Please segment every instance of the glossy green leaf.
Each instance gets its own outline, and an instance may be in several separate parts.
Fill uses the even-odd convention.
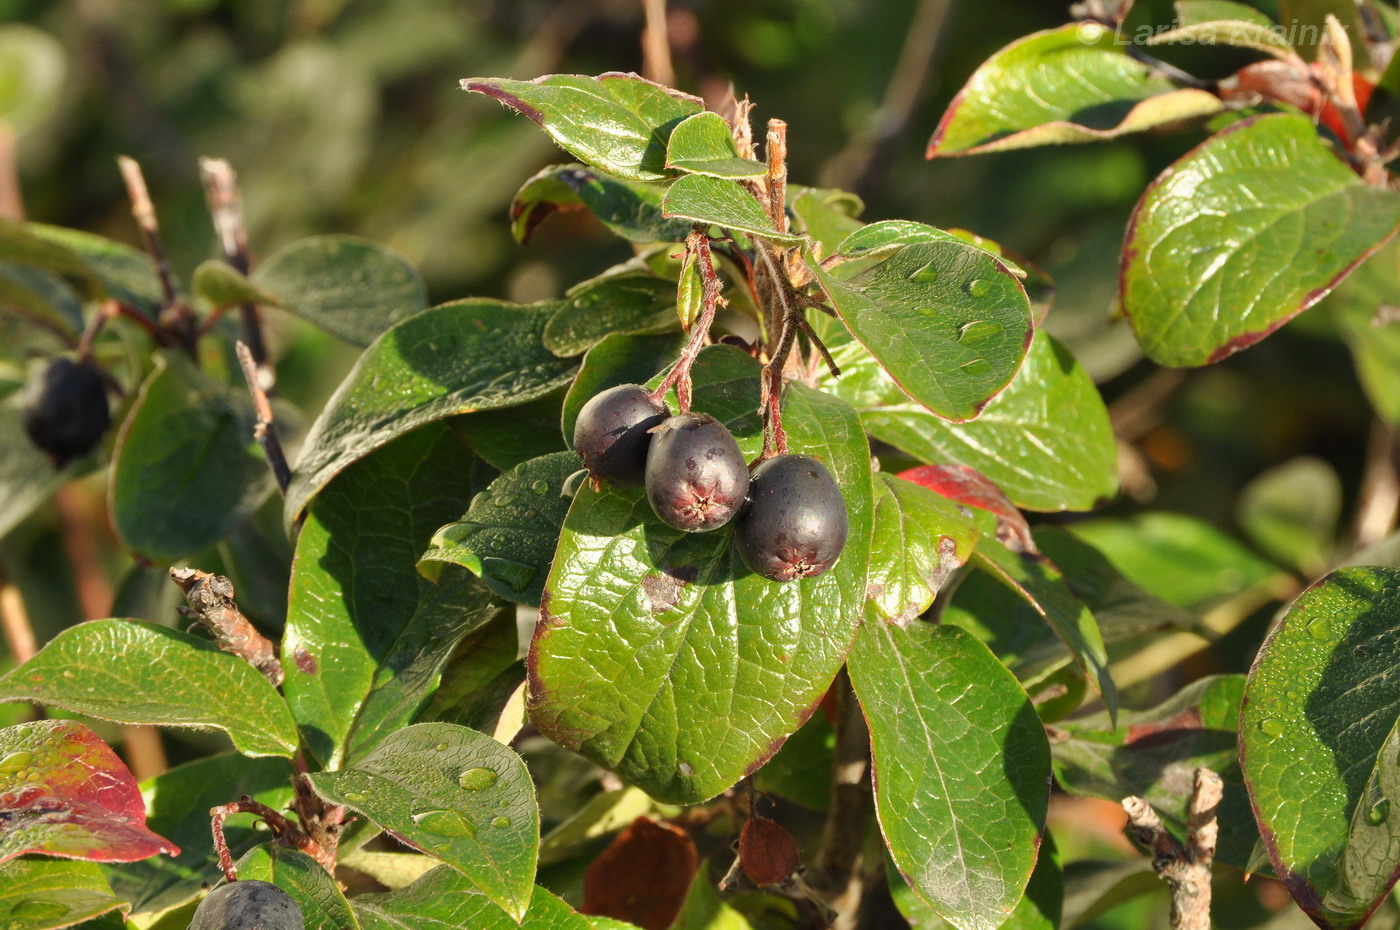
[[[486,490],[475,496],[462,519],[438,529],[419,563],[419,570],[432,579],[437,577],[444,563],[462,566],[481,578],[499,597],[537,607],[572,496],[564,492],[567,479],[584,466],[578,456],[571,452],[560,452],[525,462],[493,481]]]
[[[1321,927],[1359,927],[1386,895],[1400,873],[1400,817],[1391,813],[1392,794],[1400,790],[1395,773],[1399,753],[1400,681],[1393,672],[1400,633],[1400,571],[1381,568],[1345,568],[1332,573],[1302,593],[1260,648],[1246,686],[1240,721],[1242,767],[1256,815],[1275,870],[1299,904]]]
[[[1378,415],[1392,426],[1400,425],[1400,320],[1394,319],[1393,308],[1400,307],[1400,246],[1393,240],[1341,283],[1325,303],[1332,311],[1339,331],[1350,347],[1355,360],[1357,372],[1368,399]]]
[[[643,79],[635,74],[611,72],[594,77],[575,75],[547,75],[528,82],[495,78],[470,78],[460,81],[464,90],[486,94],[537,122],[558,145],[587,164],[628,180],[655,181],[670,176],[665,164],[667,140],[678,123],[705,108],[700,99]]]
[[[243,304],[261,304],[271,306],[281,306],[281,300],[275,295],[254,283],[227,262],[220,260],[206,260],[196,268],[191,281],[193,290],[213,308],[220,308]]]
[[[67,64],[64,48],[55,37],[42,30],[21,22],[9,22],[0,28],[0,118],[15,134],[23,134],[36,126],[54,110],[61,97]]]
[[[68,255],[77,257],[90,280],[97,282],[97,289],[90,295],[96,298],[107,296],[123,301],[153,317],[161,305],[163,296],[151,259],[145,253],[119,242],[79,230],[28,222],[23,228],[30,234],[64,250]],[[67,276],[72,273],[58,264],[35,262]],[[0,248],[0,257],[6,257],[4,248]],[[22,257],[11,260],[23,262]]]
[[[1183,837],[1195,768],[1208,767],[1222,777],[1226,788],[1218,819],[1220,831],[1216,860],[1244,868],[1259,837],[1239,767],[1236,731],[1244,684],[1243,675],[1209,677],[1192,683],[1155,708],[1122,711],[1114,729],[1106,713],[1060,721],[1050,743],[1058,782],[1068,791],[1118,801],[1133,795],[1146,798],[1177,837]]]
[[[559,427],[566,389],[560,388],[542,397],[513,407],[488,410],[452,418],[451,426],[481,458],[483,470],[488,466],[499,471],[507,471],[529,460],[565,450],[567,446]]]
[[[858,218],[866,207],[860,197],[853,193],[837,189],[810,188],[790,185],[788,191],[791,208],[799,222],[800,230],[806,234],[820,250],[822,256],[833,255],[842,241],[862,225]]]
[[[42,233],[53,228],[36,224],[29,224],[8,219],[0,219],[0,260],[11,266],[45,271],[59,276],[75,285],[84,297],[98,299],[107,296],[102,283],[74,250]]]
[[[106,869],[112,888],[132,905],[134,913],[160,912],[192,901],[204,887],[213,886],[222,876],[210,838],[209,809],[246,795],[277,811],[292,802],[292,768],[285,758],[249,759],[235,753],[222,753],[177,766],[141,784],[147,812],[147,826],[181,846],[178,857],[161,856]],[[267,839],[267,833],[255,829],[252,816],[233,816],[225,822],[225,837],[234,858]]]
[[[1300,456],[1272,468],[1256,477],[1241,492],[1236,512],[1240,526],[1260,550],[1307,577],[1315,577],[1329,566],[1341,515],[1343,490],[1341,480],[1330,464],[1318,457]]]
[[[907,245],[849,279],[841,280],[814,264],[810,266],[847,327],[907,396],[947,420],[970,421],[1013,379],[1029,348],[1032,332],[1030,308],[1024,288],[1002,263],[983,250],[961,242],[937,241]]]
[[[519,756],[489,736],[467,728],[438,723],[412,725],[388,735],[376,748],[345,770],[311,775],[312,785],[327,799],[352,807],[413,846],[442,860],[465,875],[492,901],[519,921],[530,903],[539,841],[539,817],[530,776]]]
[[[84,329],[81,302],[76,292],[58,275],[46,269],[5,261],[0,263],[0,307],[8,313],[14,313],[56,329],[70,337],[75,337]]]
[[[993,930],[1003,924],[1020,901],[1034,867],[1048,804],[1050,758],[1044,730],[1027,696],[1015,679],[984,645],[960,628],[915,622],[905,629],[870,616],[860,628],[849,662],[850,676],[870,727],[877,816],[892,858],[913,889],[942,915],[963,930]]]
[[[170,563],[214,544],[257,509],[274,487],[273,475],[252,434],[257,419],[245,389],[235,390],[211,380],[182,355],[173,351],[160,354],[118,436],[111,473],[112,520],[126,545],[149,560]]]
[[[86,862],[37,859],[15,859],[0,865],[0,913],[8,918],[5,926],[23,930],[54,930],[72,925],[114,910],[126,911],[128,904],[113,894],[98,865]]]
[[[539,225],[551,215],[583,209],[591,213],[614,234],[636,243],[683,241],[693,225],[683,220],[668,220],[662,214],[663,185],[625,180],[575,164],[549,166],[527,181],[516,194],[511,206],[512,231],[518,241],[527,243]]]
[[[0,728],[0,820],[7,827],[0,834],[0,862],[28,853],[99,862],[130,862],[165,853],[176,854],[179,848],[147,827],[145,807],[133,776],[115,752],[85,726],[75,722],[42,720]]]
[[[507,705],[525,680],[524,663],[518,659],[520,638],[515,605],[505,603],[491,621],[459,643],[443,672],[442,683],[429,705],[420,716],[420,720],[452,723],[494,735]]]
[[[1066,584],[1063,573],[1047,557],[1013,551],[995,539],[984,536],[978,542],[974,555],[975,564],[1017,593],[1042,617],[1064,644],[1112,713],[1117,713],[1117,691],[1109,672],[1107,655],[1100,628],[1090,609]]]
[[[1199,23],[1232,20],[1243,21],[1266,27],[1275,25],[1268,15],[1250,5],[1234,0],[1177,0],[1175,6],[1178,21],[1183,25],[1194,25]]]
[[[396,729],[409,723],[431,697],[453,648],[464,636],[490,620],[496,611],[486,587],[463,569],[447,565],[435,584],[416,574],[416,563],[434,530],[465,512],[475,488],[461,477],[470,471],[473,455],[446,424],[434,424],[407,435],[342,473],[316,501],[298,538],[282,652],[287,699],[301,727],[308,751],[332,767],[366,752]]]
[[[448,867],[438,867],[407,887],[389,893],[361,895],[351,900],[362,930],[403,930],[406,926],[419,930],[459,930],[466,927],[482,930],[589,930],[589,920],[573,911],[568,905],[544,888],[535,885],[529,899],[529,907],[519,921],[507,914],[460,873]]]
[[[1090,21],[1031,34],[1006,46],[981,65],[950,104],[928,146],[928,156],[986,152],[1048,144],[1095,141],[1219,112],[1223,107],[1216,95],[1192,88],[1180,88],[1128,53],[1130,43],[1123,41],[1112,29]]]
[[[1043,331],[1035,333],[1024,363],[1007,388],[991,400],[975,420],[952,424],[914,403],[853,347],[835,352],[844,374],[830,388],[856,406],[866,429],[874,436],[930,464],[954,462],[971,466],[995,483],[1017,507],[1039,511],[1088,510],[1103,504],[1118,492],[1117,448],[1106,408],[1092,380],[1065,346]]]
[[[674,182],[666,192],[663,202],[664,216],[685,219],[696,223],[711,224],[781,243],[795,243],[801,241],[801,236],[781,232],[774,226],[771,218],[757,200],[736,181],[698,175],[686,175]]]
[[[740,155],[729,124],[719,114],[706,111],[691,116],[676,125],[668,141],[666,167],[688,173],[728,179],[762,178],[767,174],[766,164]]]
[[[1146,45],[1170,45],[1174,44],[1214,46],[1219,45],[1241,47],[1289,61],[1294,53],[1283,32],[1271,25],[1263,25],[1252,21],[1231,19],[1183,24],[1177,28],[1155,34],[1147,41]]]
[[[61,470],[55,470],[46,455],[34,446],[23,429],[18,395],[0,402],[0,498],[6,502],[0,510],[0,538],[6,535],[43,504],[66,482],[91,466],[83,461],[74,461]]]
[[[299,905],[307,930],[360,930],[358,922],[335,880],[320,863],[303,852],[273,843],[266,843],[252,849],[238,860],[236,867],[240,880],[258,880],[275,884],[293,898]]]
[[[1046,833],[1025,892],[1013,911],[1000,926],[998,930],[1056,930],[1059,926],[1064,894],[1063,872],[1059,857],[1048,832]],[[915,930],[955,930],[954,925],[946,921],[913,891],[890,859],[886,857],[886,875],[892,897],[897,908]]]
[[[348,342],[362,346],[369,345],[394,324],[428,307],[423,281],[403,256],[382,245],[352,236],[328,235],[300,239],[269,257],[252,275],[253,283],[277,296],[288,310]]]
[[[117,619],[85,622],[64,630],[27,662],[0,678],[0,702],[30,701],[124,723],[226,730],[238,751],[249,756],[292,756],[297,746],[296,728],[286,705],[274,687],[246,661],[220,651],[207,640],[151,623]]]
[[[873,611],[881,618],[904,626],[924,612],[950,576],[970,558],[978,533],[972,518],[964,508],[924,487],[882,472],[875,479],[874,528],[867,593]]]
[[[586,353],[578,373],[565,398],[562,415],[562,431],[571,449],[573,444],[573,434],[579,411],[595,394],[614,386],[626,383],[644,383],[675,361],[686,340],[681,334],[670,333],[661,335],[643,336],[610,335]]]
[[[581,488],[569,513],[546,589],[545,604],[531,649],[531,718],[541,730],[666,802],[696,802],[715,796],[767,757],[805,720],[832,680],[845,655],[864,600],[872,505],[868,445],[852,410],[837,399],[794,382],[785,393],[784,421],[792,451],[815,455],[830,468],[845,496],[851,524],[845,552],[827,575],[788,584],[772,583],[746,570],[730,546],[732,528],[690,535],[671,530],[654,517],[641,491]],[[749,457],[759,451],[761,426],[756,413],[759,367],[751,358],[728,346],[703,351],[695,370],[695,407],[727,424]]]
[[[675,282],[643,274],[612,274],[585,282],[571,289],[562,307],[551,316],[543,331],[543,344],[554,354],[566,358],[581,355],[612,333],[629,334],[664,332],[676,326],[675,310],[677,295]]]
[[[353,462],[421,425],[458,414],[513,406],[542,396],[566,384],[575,372],[575,364],[552,356],[541,344],[541,332],[557,304],[527,307],[486,300],[469,300],[442,305],[396,324],[366,350],[310,428],[295,467],[284,510],[290,523],[328,481]]]
[[[1166,512],[1146,512],[1127,519],[1101,519],[1074,524],[1070,530],[1102,552],[1122,574],[1157,598],[1180,607],[1199,609],[1275,576],[1278,570],[1228,535],[1193,516]]]
[[[1145,354],[1162,365],[1197,366],[1215,362],[1266,337],[1293,316],[1316,303],[1400,228],[1400,194],[1368,187],[1319,137],[1310,119],[1300,115],[1276,114],[1248,119],[1207,140],[1157,178],[1139,201],[1127,236],[1122,267],[1122,303]]]

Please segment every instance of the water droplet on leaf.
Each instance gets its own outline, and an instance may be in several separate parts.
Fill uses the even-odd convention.
[[[910,282],[923,283],[932,283],[937,279],[940,273],[934,266],[934,262],[931,262],[922,266],[909,274],[907,278]]]
[[[1283,735],[1286,731],[1286,727],[1282,720],[1272,717],[1267,717],[1260,721],[1259,728],[1263,734],[1271,739],[1277,738]]]
[[[1371,805],[1368,809],[1366,815],[1367,822],[1373,826],[1379,826],[1385,823],[1388,819],[1390,807],[1390,801],[1386,798],[1381,798]]]
[[[958,342],[966,344],[981,342],[993,337],[1001,335],[1004,330],[1003,325],[996,321],[982,320],[969,322],[960,327],[958,335]]]
[[[498,816],[492,820],[492,826],[498,828],[505,828],[511,826],[511,821],[509,817],[503,816]]]
[[[694,774],[694,769],[689,763],[682,761],[678,763],[678,770],[681,775],[688,777]]]
[[[990,291],[993,285],[990,281],[983,279],[973,279],[967,286],[968,293],[975,298],[980,298],[986,296]]]
[[[531,488],[532,492],[542,496],[548,493],[549,487],[549,483],[541,478],[532,483]]]
[[[11,753],[0,761],[0,774],[11,775],[15,774],[31,763],[32,759],[32,752],[22,750]]]
[[[438,743],[434,749],[438,752],[445,752],[448,748],[448,744],[444,742],[445,743]]]
[[[489,768],[481,767],[474,767],[465,770],[459,775],[458,782],[459,786],[467,790],[480,790],[495,784],[498,779],[498,774]]]
[[[967,362],[960,366],[960,369],[973,376],[981,375],[990,371],[992,367],[990,362],[985,359],[978,358]]]
[[[458,812],[452,810],[434,809],[412,813],[411,818],[414,824],[429,832],[442,836],[471,838],[476,836],[476,828]]]

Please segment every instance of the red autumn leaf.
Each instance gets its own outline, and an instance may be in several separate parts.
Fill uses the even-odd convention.
[[[609,917],[631,923],[646,930],[665,930],[675,921],[698,868],[698,853],[689,835],[680,828],[639,816],[632,824],[619,834],[589,867],[585,875],[582,913]]]
[[[114,751],[85,726],[69,721],[50,720],[24,724],[0,729],[0,862],[28,853],[99,862],[134,862],[160,853],[179,854],[178,847],[146,828],[146,809],[135,779]]]
[[[797,842],[785,828],[771,819],[754,815],[745,824],[740,834],[739,847],[739,860],[744,873],[758,886],[765,887],[782,883],[800,868],[800,860]]]
[[[992,513],[997,519],[997,538],[1014,551],[1036,553],[1036,549],[1028,524],[1021,512],[1010,502],[998,486],[971,467],[964,465],[923,465],[901,472],[898,477],[920,485],[951,500]]]
[[[1316,62],[1306,70],[1284,61],[1271,60],[1249,64],[1219,84],[1220,94],[1226,102],[1249,104],[1261,99],[1291,105],[1316,118],[1320,123],[1348,145],[1353,142],[1336,107],[1327,98],[1316,79],[1321,73]],[[1353,90],[1360,113],[1365,116],[1375,86],[1362,75],[1353,73]]]

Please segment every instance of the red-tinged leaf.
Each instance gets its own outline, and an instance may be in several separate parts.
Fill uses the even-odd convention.
[[[741,832],[739,842],[739,858],[742,869],[749,878],[761,887],[779,884],[791,877],[800,867],[800,857],[796,840],[784,827],[772,820],[761,816],[754,816],[747,820]]]
[[[631,825],[616,837],[588,868],[584,882],[583,913],[623,920],[647,930],[664,930],[673,923],[682,905],[699,866],[698,852],[690,836],[680,828],[639,816]]]
[[[992,513],[997,519],[997,538],[1013,550],[1033,553],[1037,551],[1024,515],[1010,502],[1000,488],[971,467],[964,465],[926,465],[912,468],[900,473],[898,477],[920,485],[954,501]]]
[[[52,719],[0,729],[0,862],[28,853],[99,862],[134,862],[160,853],[179,854],[178,847],[146,828],[146,809],[135,779],[113,750],[84,725]]]

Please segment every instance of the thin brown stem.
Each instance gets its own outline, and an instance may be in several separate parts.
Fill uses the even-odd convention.
[[[722,284],[715,270],[706,227],[696,223],[686,241],[687,254],[695,254],[702,281],[702,304],[700,313],[692,328],[689,340],[676,364],[652,393],[652,398],[660,402],[673,387],[676,391],[678,408],[681,414],[690,413],[692,389],[690,371],[701,349],[705,344],[718,307],[725,299],[721,296]]]
[[[642,39],[644,77],[670,87],[676,82],[671,53],[667,21],[666,0],[643,0],[645,23]]]
[[[1373,421],[1367,450],[1366,463],[1357,505],[1353,536],[1353,551],[1359,550],[1376,544],[1394,532],[1400,507],[1400,447],[1394,430],[1378,418]]]
[[[1135,796],[1124,799],[1122,805],[1128,816],[1128,831],[1152,856],[1153,869],[1171,888],[1171,922],[1173,930],[1210,930],[1211,886],[1211,870],[1218,834],[1217,810],[1223,795],[1223,782],[1217,774],[1205,767],[1195,770],[1193,790],[1188,811],[1186,844],[1180,843],[1167,831],[1158,815],[1144,799]]]
[[[775,118],[769,120],[765,149],[765,153],[768,170],[765,180],[769,213],[774,226],[780,233],[787,233],[788,227],[785,204],[787,177],[786,159],[787,155],[787,125],[785,121]]]
[[[23,222],[25,218],[21,189],[19,183],[17,159],[17,136],[6,121],[0,120],[0,218],[17,222]]]
[[[163,341],[181,347],[192,357],[196,356],[195,344],[198,324],[188,304],[180,295],[173,278],[160,235],[157,217],[141,168],[135,160],[126,156],[118,156],[117,161],[131,204],[132,212],[161,288],[162,302],[159,325],[165,336]]]
[[[284,674],[272,642],[260,634],[242,614],[234,600],[234,587],[226,577],[191,568],[170,568],[170,578],[181,588],[188,605],[179,609],[183,615],[196,621],[208,630],[221,650],[240,657],[256,668],[275,686],[282,685]]]
[[[257,420],[252,433],[262,450],[281,492],[285,498],[291,479],[291,471],[276,430],[273,408],[259,373],[259,369],[251,349],[241,341],[236,344],[236,351],[255,406]]]
[[[868,731],[862,711],[844,668],[838,676],[834,685],[836,695],[834,773],[831,801],[810,883],[837,912],[854,914],[858,911],[860,884],[859,868],[873,810]]]
[[[77,348],[77,357],[80,362],[91,361],[94,344],[98,336],[108,321],[119,314],[115,301],[108,300],[104,302],[89,320],[80,338]]]
[[[797,316],[797,324],[802,333],[807,337],[809,342],[825,363],[831,378],[839,378],[841,374],[840,369],[826,346],[805,317]]]
[[[242,274],[248,274],[251,265],[236,174],[225,159],[202,158],[199,162],[207,201],[225,261]],[[268,356],[257,306],[243,303],[240,307],[240,336],[252,353],[259,381],[265,389],[270,389],[274,382],[274,373],[268,362]]]
[[[3,631],[5,645],[15,664],[19,665],[28,661],[37,652],[37,641],[21,593],[17,585],[0,571],[0,627]]]
[[[334,856],[328,856],[322,846],[281,813],[245,795],[238,801],[214,807],[210,811],[212,835],[220,866],[229,882],[238,881],[236,869],[229,850],[223,828],[224,821],[231,815],[242,813],[252,814],[265,822],[272,833],[274,842],[305,852],[329,870],[335,868]]]

